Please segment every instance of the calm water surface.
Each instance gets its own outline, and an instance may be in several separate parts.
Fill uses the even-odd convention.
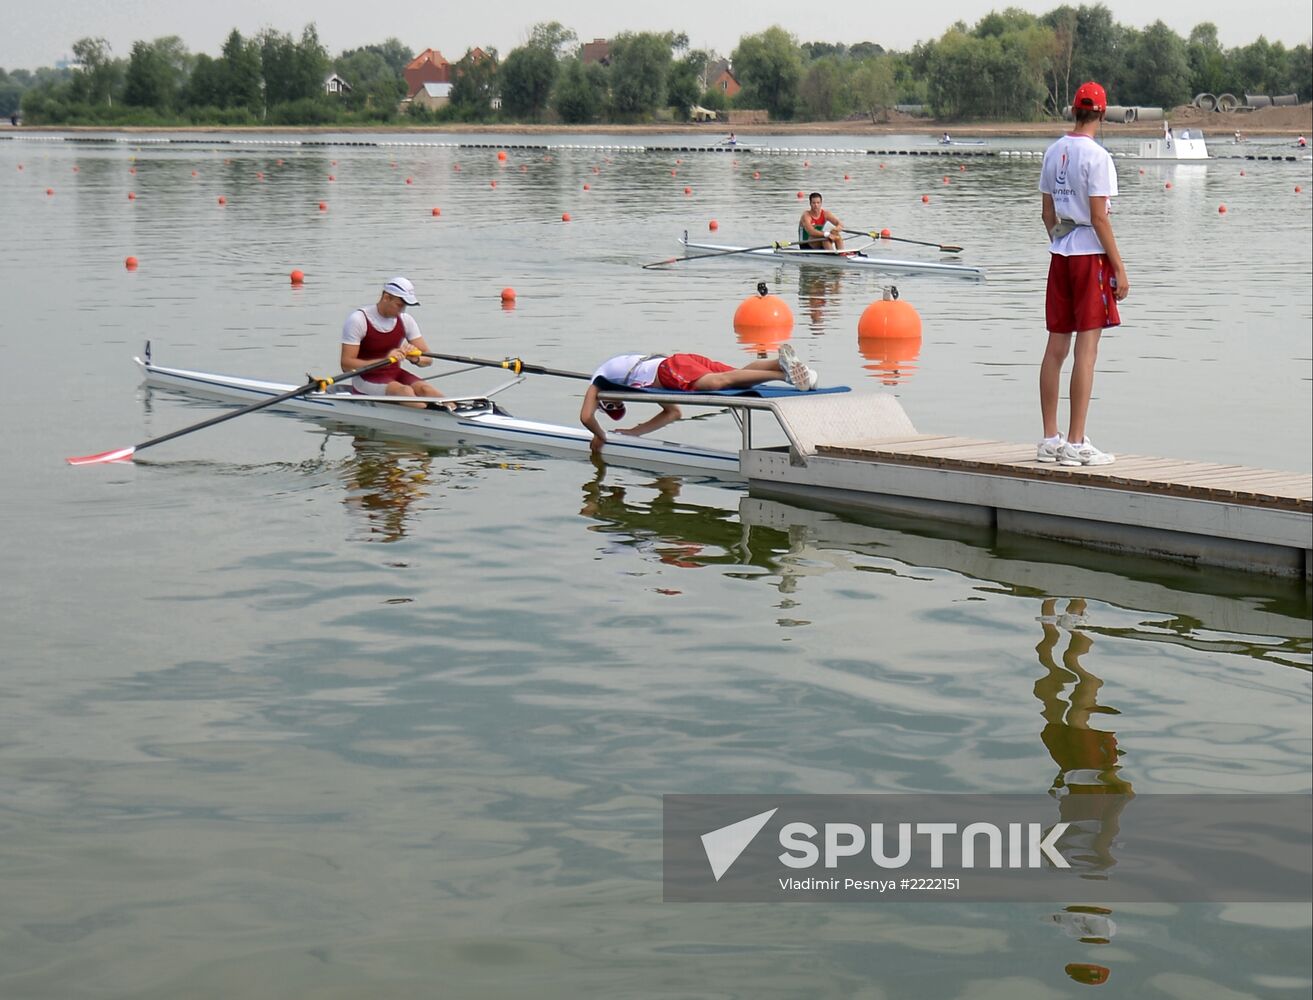
[[[1079,995],[1092,968],[1108,970],[1105,997],[1304,997],[1310,988],[1309,906],[1126,905],[1096,939],[1066,905],[676,905],[660,903],[660,797],[663,793],[1048,792],[1088,766],[1081,747],[1116,748],[1116,780],[1139,792],[1310,792],[1310,600],[1308,588],[874,517],[861,522],[758,499],[724,485],[518,452],[420,446],[260,413],[149,451],[134,465],[70,470],[61,458],[136,442],[217,412],[211,404],[141,389],[130,360],[148,337],[162,363],[289,380],[334,369],[341,320],[394,272],[411,276],[424,304],[414,312],[434,349],[583,369],[620,350],[689,350],[744,361],[763,345],[735,338],[733,309],[763,279],[794,309],[793,344],[829,381],[896,392],[920,430],[1033,439],[1045,261],[1033,157],[991,161],[862,155],[871,140],[823,140],[853,152],[704,157],[561,148],[495,158],[494,150],[0,141],[0,269],[8,401],[2,438],[5,644],[0,666],[0,997],[756,996],[1042,998]],[[1121,159],[1116,226],[1133,282],[1122,328],[1104,339],[1090,433],[1102,448],[1308,471],[1313,430],[1309,164],[1138,165]],[[856,320],[891,278],[727,260],[640,269],[675,252],[680,231],[742,246],[792,238],[802,192],[816,189],[847,224],[968,248],[963,259],[989,269],[985,283],[906,275],[892,280],[925,322],[920,346],[860,343]],[[568,422],[578,411],[577,385],[535,378],[505,400],[514,413]],[[715,421],[691,421],[677,434],[715,438]],[[486,389],[498,376],[473,372],[448,384]]]

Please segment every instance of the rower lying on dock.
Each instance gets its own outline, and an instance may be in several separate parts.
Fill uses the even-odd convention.
[[[757,360],[740,369],[696,354],[683,353],[642,355],[629,354],[612,357],[597,368],[585,393],[579,420],[592,433],[591,450],[596,453],[606,444],[606,434],[595,416],[599,408],[615,421],[625,417],[626,408],[624,402],[600,400],[598,392],[608,389],[644,389],[653,387],[678,392],[708,392],[750,388],[766,382],[784,379],[796,390],[809,391],[817,388],[818,374],[799,360],[791,344],[780,345],[777,359]],[[673,403],[661,402],[659,414],[630,428],[616,429],[615,434],[640,436],[659,429],[679,419],[682,412]]]

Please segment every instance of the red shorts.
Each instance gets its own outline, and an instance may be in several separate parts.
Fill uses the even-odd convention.
[[[660,365],[657,372],[657,382],[662,388],[679,391],[687,391],[694,388],[694,384],[706,374],[733,371],[733,366],[713,360],[701,355],[679,353],[667,357]]]
[[[1121,325],[1113,285],[1113,271],[1106,255],[1096,254],[1065,256],[1052,253],[1048,278],[1046,298],[1046,324],[1049,332],[1068,334],[1086,330],[1104,329]]]

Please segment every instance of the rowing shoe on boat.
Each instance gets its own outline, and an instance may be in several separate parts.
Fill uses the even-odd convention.
[[[516,418],[491,397],[526,380],[522,374],[477,396],[447,396],[442,402],[452,406],[423,409],[402,405],[392,398],[352,394],[349,385],[335,385],[325,392],[311,392],[282,402],[273,408],[343,425],[382,430],[410,437],[456,444],[490,444],[554,453],[589,454],[590,433],[581,427],[570,427]],[[739,479],[739,459],[737,453],[651,439],[617,435],[609,438],[603,455],[610,461],[637,466],[705,471],[723,479]],[[162,366],[152,362],[148,345],[145,358],[134,358],[149,385],[244,405],[279,395],[297,387],[289,384]]]
[[[984,277],[984,269],[974,266],[937,262],[906,260],[870,255],[866,251],[876,244],[874,240],[843,252],[819,249],[800,248],[793,245],[755,248],[691,242],[686,231],[679,243],[687,249],[718,251],[726,255],[757,258],[765,257],[781,262],[796,264],[813,264],[855,268],[894,273],[929,273],[979,279]]]

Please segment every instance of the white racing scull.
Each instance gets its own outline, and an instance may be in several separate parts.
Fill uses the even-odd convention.
[[[271,409],[299,414],[335,424],[375,429],[446,444],[490,444],[553,453],[588,454],[591,435],[586,429],[515,418],[491,397],[525,380],[525,375],[518,375],[479,395],[444,397],[442,406],[423,409],[402,405],[393,398],[352,394],[349,383],[338,383],[325,392],[309,392],[280,402]],[[724,479],[740,479],[738,453],[652,439],[615,435],[608,438],[603,454],[609,461],[645,467],[703,471]],[[158,365],[151,360],[148,344],[144,358],[134,358],[149,385],[234,403],[247,404],[281,395],[297,387],[288,384]]]
[[[959,264],[899,259],[871,255],[865,252],[875,245],[875,240],[841,252],[832,250],[801,248],[792,244],[781,244],[756,248],[691,242],[686,231],[679,243],[686,248],[754,258],[769,258],[776,261],[794,264],[813,264],[864,269],[895,273],[930,273],[977,279],[984,278],[984,271],[981,267]]]

